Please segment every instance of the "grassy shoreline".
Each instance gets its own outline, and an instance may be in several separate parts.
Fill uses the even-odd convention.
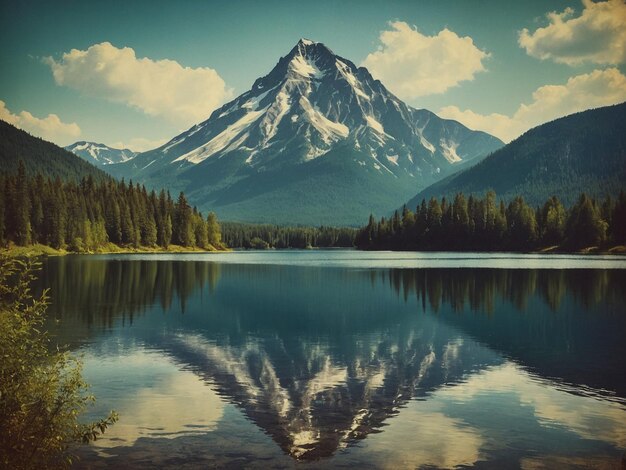
[[[62,249],[56,249],[45,245],[37,244],[26,246],[19,246],[12,244],[8,247],[4,247],[0,248],[0,256],[17,257],[50,256],[62,256],[70,254],[147,254],[152,253],[156,254],[169,253],[189,254],[190,253],[221,253],[234,251],[229,248],[212,249],[207,250],[195,247],[185,247],[177,245],[171,245],[166,249],[162,247],[123,247],[110,243],[96,251],[79,252],[75,252]],[[560,250],[560,246],[552,246],[525,253],[546,254],[608,255],[626,255],[626,245],[619,245],[608,248],[590,247],[576,251]],[[478,253],[494,253],[497,251],[484,251]]]
[[[177,245],[171,245],[166,249],[162,247],[147,247],[143,246],[137,247],[125,247],[110,243],[94,251],[78,252],[69,251],[64,249],[56,249],[46,245],[37,244],[26,246],[19,246],[11,244],[7,247],[0,248],[0,256],[17,257],[50,256],[62,256],[70,254],[122,254],[173,253],[208,253],[227,252],[232,250],[227,248],[213,249],[206,250],[201,248],[193,247],[185,247]]]
[[[622,255],[626,254],[626,245],[619,245],[608,248],[601,248],[597,246],[589,247],[574,251],[565,250],[561,250],[559,246],[555,246],[547,247],[534,251],[533,253],[544,254],[573,254],[606,255]]]

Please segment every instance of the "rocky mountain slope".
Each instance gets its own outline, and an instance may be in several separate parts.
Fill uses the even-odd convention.
[[[168,186],[172,191],[183,190],[201,210],[212,209],[224,220],[311,224],[346,224],[362,222],[370,213],[381,214],[395,207],[411,195],[457,170],[461,164],[479,160],[502,145],[498,139],[485,133],[469,130],[458,122],[441,119],[429,111],[411,108],[392,94],[364,68],[336,55],[323,44],[302,39],[267,75],[256,80],[251,89],[212,113],[209,119],[180,134],[161,147],[138,155],[125,163],[106,166],[112,174],[140,181],[152,186]]]
[[[80,141],[66,147],[64,148],[92,164],[98,166],[102,166],[115,163],[120,163],[125,162],[135,157],[138,154],[129,149],[118,149],[107,146],[108,145],[91,142]]]

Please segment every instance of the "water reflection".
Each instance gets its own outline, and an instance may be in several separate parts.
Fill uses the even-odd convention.
[[[426,301],[433,312],[438,313],[441,304],[448,304],[456,312],[470,311],[494,314],[496,300],[507,300],[518,310],[524,312],[528,307],[528,302],[534,297],[538,297],[554,312],[559,310],[566,293],[582,308],[589,308],[606,301],[622,306],[626,300],[626,292],[623,288],[626,280],[626,270],[584,270],[578,269],[560,270],[510,269],[461,269],[393,269],[386,271],[372,271],[373,281],[377,276],[388,277],[388,281],[398,295],[402,295],[405,300],[412,295],[416,295],[421,302],[424,311]]]
[[[212,293],[219,279],[220,264],[200,262],[148,261],[136,262],[129,258],[120,260],[96,257],[88,259],[78,256],[65,256],[51,259],[43,265],[42,275],[37,284],[39,290],[49,286],[51,298],[50,313],[57,320],[62,318],[67,327],[58,330],[62,344],[72,343],[71,339],[80,339],[79,330],[85,337],[91,331],[133,324],[135,316],[143,314],[147,308],[157,305],[165,312],[175,308],[184,313],[186,301],[192,296]],[[71,334],[74,338],[66,338],[66,334]]]
[[[130,349],[106,342],[83,356],[87,379],[93,379],[100,387],[106,389],[107,399],[115,403],[115,407],[123,413],[124,419],[116,425],[113,433],[98,441],[98,447],[108,448],[123,445],[133,445],[141,438],[146,436],[171,439],[214,430],[223,415],[223,403],[217,395],[199,381],[196,375],[190,371],[181,370],[178,364],[162,354],[139,347]],[[128,393],[131,383],[133,393]]]
[[[436,391],[424,402],[411,402],[402,412],[402,419],[392,420],[383,433],[368,438],[369,461],[377,468],[397,468],[474,466],[484,468],[619,468],[620,453],[626,446],[625,426],[626,412],[621,405],[566,393],[510,362],[499,366],[489,367],[454,386],[445,386]]]
[[[79,346],[88,354],[86,371],[104,408],[114,406],[123,414],[119,425],[104,444],[108,453],[124,446],[142,446],[151,441],[190,439],[192,435],[216,435],[231,424],[225,404],[236,407],[293,459],[309,461],[332,457],[336,465],[367,464],[382,467],[431,465],[445,467],[483,462],[530,465],[539,453],[559,461],[575,450],[589,460],[596,454],[613,459],[626,448],[624,399],[626,395],[623,334],[626,330],[626,276],[623,270],[361,269],[208,263],[204,261],[118,260],[67,257],[48,261],[41,282],[55,292],[52,309],[60,324],[52,325],[62,341]],[[232,436],[233,448],[203,444],[207,453],[233,452],[249,443]],[[159,420],[149,412],[156,406],[164,411]],[[276,466],[290,465],[274,455]],[[234,434],[244,436],[245,423]],[[367,447],[358,445],[367,437]],[[127,378],[116,382],[116,374]]]
[[[166,346],[167,352],[181,358],[217,389],[220,394],[244,409],[248,417],[272,436],[285,452],[298,459],[315,459],[329,456],[380,428],[385,420],[392,416],[414,396],[424,396],[447,381],[456,381],[477,363],[497,362],[490,352],[473,344],[445,343],[447,335],[431,326],[420,331],[411,328],[406,335],[399,331],[369,335],[354,341],[354,348],[338,357],[326,341],[290,341],[283,338],[265,337],[252,339],[244,344],[212,343],[197,335],[179,335]]]
[[[592,387],[607,397],[626,397],[626,365],[622,358],[626,357],[626,289],[626,270],[506,270],[428,269],[424,270],[392,270],[384,274],[396,293],[407,301],[412,295],[423,311],[440,315],[442,319],[506,357],[514,360],[542,377],[553,378],[576,386],[575,393],[586,393],[584,386]]]

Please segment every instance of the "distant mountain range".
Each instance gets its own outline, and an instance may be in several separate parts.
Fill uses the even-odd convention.
[[[119,149],[110,147],[106,145],[92,142],[80,141],[65,147],[65,149],[71,152],[96,166],[102,166],[115,163],[120,163],[125,162],[135,157],[138,154],[129,149]]]
[[[125,163],[106,164],[106,170],[115,176],[142,182],[153,187],[167,186],[172,191],[184,190],[190,201],[202,210],[215,210],[222,220],[303,224],[359,224],[371,213],[382,214],[396,207],[401,201],[472,162],[476,162],[503,145],[500,140],[483,132],[472,131],[455,121],[441,119],[430,111],[411,108],[392,94],[364,68],[336,55],[323,44],[302,39],[267,75],[256,80],[251,89],[212,113],[209,119],[180,134],[161,147],[138,155]]]
[[[626,102],[618,105],[589,110],[558,119],[531,129],[517,139],[495,152],[478,164],[430,186],[411,199],[406,205],[413,209],[425,199],[432,197],[452,197],[459,192],[482,195],[492,188],[498,196],[507,200],[521,194],[532,205],[541,204],[555,194],[567,205],[571,205],[583,190],[594,197],[616,196],[621,189],[626,189]]]
[[[311,225],[360,225],[370,214],[385,215],[406,202],[411,209],[429,197],[451,197],[458,192],[481,195],[492,188],[505,201],[520,194],[534,206],[555,194],[568,206],[584,191],[593,196],[617,195],[626,185],[626,103],[577,113],[536,127],[506,146],[487,133],[472,131],[455,121],[439,119],[435,114],[407,106],[367,72],[318,43],[302,39],[267,75],[256,80],[250,90],[214,112],[209,119],[189,129],[155,150],[137,154],[132,151],[84,141],[65,147],[82,158],[0,120],[0,162],[2,171],[13,172],[21,159],[29,173],[74,180],[89,175],[103,179],[107,175],[87,162],[97,165],[116,177],[141,182],[153,188],[167,187],[173,194],[183,189],[191,203],[203,211],[214,210],[222,220]]]
[[[0,171],[10,173],[16,173],[20,161],[22,161],[28,174],[33,175],[40,173],[46,177],[77,181],[84,177],[91,175],[97,180],[109,178],[107,174],[73,154],[61,148],[54,144],[33,136],[0,119]]]

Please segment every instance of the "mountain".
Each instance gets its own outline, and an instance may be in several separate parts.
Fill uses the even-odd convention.
[[[0,120],[0,171],[10,173],[16,173],[20,159],[24,164],[26,172],[32,175],[39,173],[45,176],[53,178],[58,177],[65,180],[79,180],[83,177],[91,175],[97,180],[108,178],[105,173],[73,154],[54,144],[33,136],[24,131],[19,129],[4,121]]]
[[[371,213],[380,214],[393,208],[418,190],[456,171],[462,163],[476,162],[503,144],[498,139],[485,133],[472,131],[455,121],[440,119],[430,111],[411,108],[392,94],[364,68],[336,55],[323,44],[302,39],[267,75],[256,80],[251,89],[212,113],[208,120],[194,126],[155,150],[139,154],[128,162],[106,166],[113,175],[140,181],[150,186],[165,185],[173,191],[184,190],[192,203],[204,210],[215,210],[220,218],[227,220],[299,224],[358,224]]]
[[[490,189],[495,190],[498,196],[508,200],[520,194],[532,205],[543,204],[551,195],[556,195],[567,205],[572,205],[583,190],[594,197],[615,196],[626,186],[626,103],[590,110],[567,116],[531,129],[514,141],[498,150],[475,166],[432,185],[418,194],[406,204],[412,209],[424,199],[443,196],[450,197],[459,192],[467,194],[483,194]]]
[[[80,141],[66,147],[64,148],[92,164],[98,166],[102,166],[115,163],[120,163],[125,162],[135,157],[138,154],[129,149],[118,149],[110,147],[104,144],[82,141]]]

